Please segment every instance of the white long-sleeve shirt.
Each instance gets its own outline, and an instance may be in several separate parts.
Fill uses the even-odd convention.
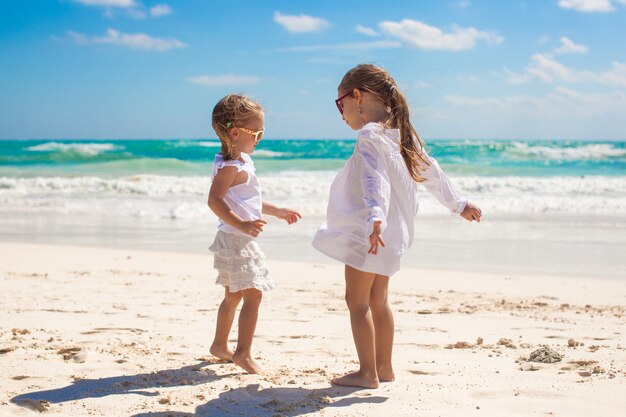
[[[416,194],[418,184],[411,177],[400,151],[400,131],[396,129],[386,129],[377,123],[368,123],[360,131],[354,152],[336,176],[331,186],[326,221],[317,232],[312,243],[315,248],[332,258],[360,270],[390,276],[400,269],[400,258],[414,241],[414,220],[419,205]],[[421,173],[426,180],[422,183],[428,191],[453,213],[461,213],[468,201],[459,197],[435,159],[431,158],[424,152],[423,157],[431,164]],[[367,253],[370,246],[369,239],[375,221],[381,221],[381,234],[386,247],[379,247],[377,255]]]

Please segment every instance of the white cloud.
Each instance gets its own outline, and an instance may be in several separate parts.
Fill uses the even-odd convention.
[[[482,40],[490,44],[498,44],[502,43],[504,39],[500,36],[491,32],[481,31],[471,27],[465,28],[454,26],[450,33],[445,33],[440,29],[436,27],[428,25],[422,22],[409,19],[405,19],[400,22],[386,21],[379,23],[379,27],[385,34],[399,39],[410,45],[426,50],[441,50],[456,51],[465,50],[473,48],[477,40]]]
[[[626,64],[617,62],[614,62],[611,69],[603,72],[595,72],[570,68],[556,61],[551,54],[536,54],[531,57],[532,62],[529,64],[524,73],[517,73],[506,70],[508,83],[519,84],[525,83],[533,79],[537,79],[549,83],[559,82],[572,83],[593,83],[626,87]]]
[[[504,100],[496,98],[480,98],[460,96],[446,96],[445,101],[453,105],[463,107],[502,107],[504,104]]]
[[[73,2],[82,4],[88,6],[94,6],[104,8],[103,16],[107,18],[114,18],[119,13],[114,10],[119,9],[124,10],[121,14],[134,19],[140,20],[144,19],[149,15],[153,17],[159,17],[171,14],[172,10],[168,4],[157,4],[147,9],[142,2],[138,2],[135,0],[72,0]]]
[[[138,4],[133,0],[73,0],[74,2],[89,6],[112,7],[129,8],[134,7]]]
[[[563,81],[564,82],[576,82],[576,76],[573,70],[554,60],[550,54],[536,54],[532,56],[532,62],[527,69],[527,73],[531,76],[533,76],[545,82]]]
[[[284,15],[277,11],[274,14],[274,21],[284,27],[288,31],[292,33],[319,32],[329,27],[330,25],[328,21],[322,18],[314,17],[302,14],[303,15]]]
[[[71,31],[67,31],[67,37],[73,42],[77,44],[82,44],[82,45],[90,43],[90,39],[85,35],[77,32]],[[55,39],[59,39],[57,38],[55,37]]]
[[[529,96],[510,96],[502,98],[488,98],[480,97],[480,98],[461,96],[446,96],[445,101],[455,106],[464,107],[489,108],[502,108],[519,105],[536,107],[541,105],[545,102],[543,99]]]
[[[187,78],[188,81],[195,84],[217,87],[246,85],[257,84],[261,79],[260,77],[252,76],[246,76],[230,74],[225,75],[218,75],[212,76],[208,75],[196,76],[192,76]]]
[[[300,52],[315,51],[338,50],[359,50],[382,49],[397,48],[402,46],[400,42],[394,41],[377,41],[373,42],[350,43],[342,44],[318,45],[298,46],[294,47],[278,48],[277,51],[282,52]]]
[[[506,68],[505,67],[504,71],[506,75],[506,82],[510,83],[511,84],[523,84],[529,82],[531,78],[529,74],[527,73],[520,73],[514,72]]]
[[[154,17],[159,17],[168,15],[172,13],[171,7],[166,4],[158,4],[150,8],[150,14]]]
[[[430,84],[420,80],[416,81],[415,81],[412,85],[417,88],[430,88],[431,86]]]
[[[557,87],[546,97],[550,100],[563,102],[571,105],[584,106],[611,105],[616,107],[620,105],[622,106],[626,104],[626,94],[621,91],[615,91],[608,93],[581,93],[581,92],[563,87]]]
[[[626,112],[626,93],[619,90],[604,92],[583,92],[558,86],[545,94],[537,96],[523,95],[496,97],[446,96],[445,101],[450,105],[443,109],[446,119],[455,122],[443,125],[437,124],[437,129],[445,129],[440,135],[446,137],[475,137],[554,139],[558,138],[579,139],[601,138],[608,139],[623,139],[625,132],[623,117]],[[428,119],[424,119],[424,124],[430,123]]]
[[[357,32],[367,36],[379,36],[379,33],[377,32],[371,28],[360,25],[358,25],[354,28]]]
[[[588,47],[584,46],[585,45],[576,44],[567,37],[560,37],[561,46],[553,51],[561,54],[578,53],[584,53],[588,52]]]
[[[523,96],[508,96],[500,98],[481,98],[462,96],[446,96],[445,101],[455,106],[462,107],[513,109],[517,107],[525,107],[529,110],[531,106],[536,109],[552,107],[557,103],[570,106],[593,108],[595,106],[601,106],[614,109],[626,106],[626,94],[621,91],[615,91],[607,93],[582,93],[578,91],[558,86],[543,97]]]
[[[177,48],[182,48],[188,46],[175,38],[156,38],[143,33],[129,34],[123,33],[113,29],[109,28],[106,32],[105,36],[99,37],[91,37],[77,32],[69,31],[67,33],[69,39],[75,43],[80,44],[110,44],[123,46],[135,49],[161,51]]]
[[[126,14],[127,16],[137,20],[141,20],[146,18],[146,14],[143,10],[135,8],[131,8],[126,10]],[[114,15],[108,11],[107,12],[107,17],[114,17]]]
[[[571,9],[583,12],[611,12],[615,9],[609,0],[559,0],[559,7],[566,9]]]

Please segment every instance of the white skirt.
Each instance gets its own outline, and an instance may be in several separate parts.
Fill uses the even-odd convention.
[[[214,241],[208,249],[214,253],[214,267],[218,272],[216,284],[228,286],[230,293],[252,288],[262,291],[268,291],[278,286],[271,276],[265,264],[265,256],[255,239],[241,235],[226,233],[222,231],[218,231]]]

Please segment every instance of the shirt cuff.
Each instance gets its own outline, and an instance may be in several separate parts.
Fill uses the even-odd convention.
[[[455,208],[451,209],[451,213],[456,214],[460,214],[465,208],[468,202],[468,200],[464,198],[463,198],[459,200]]]
[[[385,219],[379,217],[373,216],[372,216],[368,219],[369,227],[369,232],[368,236],[372,234],[374,230],[374,223],[377,222],[381,222],[379,228],[381,234],[382,236],[382,234],[386,228],[386,223]]]

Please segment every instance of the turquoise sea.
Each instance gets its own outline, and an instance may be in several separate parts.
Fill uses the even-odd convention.
[[[65,176],[94,175],[112,176],[142,173],[184,176],[206,174],[215,153],[219,151],[220,143],[216,140],[62,140],[2,140],[0,144],[0,176],[21,177],[44,175],[60,175]],[[564,176],[597,175],[617,176],[626,175],[626,142],[580,141],[546,141],[438,140],[428,143],[428,151],[452,174],[496,176],[512,175],[521,176]],[[337,170],[353,151],[355,141],[351,140],[262,140],[253,156],[260,174],[284,171],[316,171]]]
[[[428,151],[439,161],[459,193],[479,205],[485,215],[480,225],[467,223],[449,213],[422,187],[418,187],[420,207],[416,222],[417,240],[404,260],[406,266],[491,271],[617,277],[625,277],[623,255],[626,242],[626,142],[593,141],[439,140],[428,142]],[[0,240],[165,250],[205,252],[215,232],[217,219],[207,206],[212,160],[221,147],[217,140],[1,140],[0,145]],[[354,140],[263,140],[252,155],[266,201],[298,210],[304,218],[293,227],[271,218],[261,241],[269,258],[327,263],[308,243],[324,218],[332,179],[354,149]]]
[[[218,140],[1,140],[0,145],[0,212],[75,214],[103,215],[113,213],[118,217],[158,219],[194,219],[207,217],[206,198],[209,187],[212,160],[221,147]],[[428,149],[449,175],[460,193],[480,202],[491,214],[584,213],[613,215],[626,212],[626,142],[592,141],[438,140],[428,143]],[[329,187],[336,172],[353,151],[355,140],[262,140],[253,156],[266,200],[298,208],[305,214],[323,217],[325,211]],[[429,196],[420,196],[422,213],[437,215],[447,212]]]

